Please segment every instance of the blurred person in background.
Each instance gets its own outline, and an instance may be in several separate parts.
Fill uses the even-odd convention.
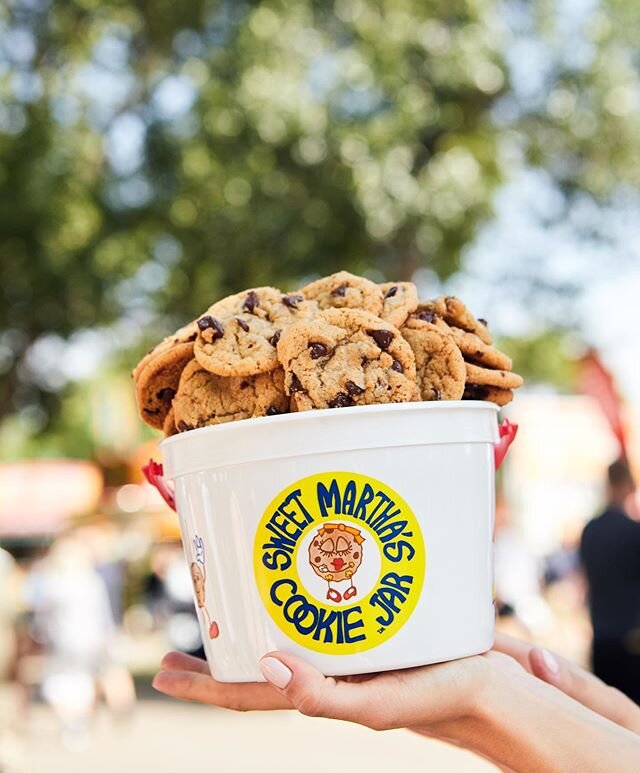
[[[606,683],[621,690],[640,705],[640,524],[629,517],[626,504],[636,490],[635,483],[627,461],[620,459],[609,466],[607,478],[608,486],[607,503],[603,512],[586,525],[581,539],[581,557],[589,590],[589,606],[593,630],[593,643],[592,656],[594,673]]]
[[[46,655],[42,685],[43,697],[56,713],[62,728],[64,742],[71,748],[82,748],[85,744],[99,691],[103,693],[112,708],[128,708],[134,700],[131,676],[122,677],[122,669],[114,664],[112,657],[115,627],[108,595],[104,582],[94,567],[88,547],[77,537],[65,536],[54,542],[48,554],[32,574],[29,584],[29,600],[34,612],[34,625],[38,638],[43,644]]]

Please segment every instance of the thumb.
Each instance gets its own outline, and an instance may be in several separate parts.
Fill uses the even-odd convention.
[[[340,719],[378,728],[380,721],[377,717],[371,699],[369,682],[348,682],[325,676],[314,667],[298,657],[280,652],[268,653],[261,659],[259,665],[265,679],[283,695],[299,711],[308,716]]]

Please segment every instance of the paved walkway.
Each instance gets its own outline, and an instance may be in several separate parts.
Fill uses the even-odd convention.
[[[62,749],[53,717],[44,706],[34,707],[30,722],[32,731],[24,767],[26,773],[255,773],[347,773],[351,771],[374,773],[495,773],[495,767],[465,752],[401,731],[378,733],[346,723],[307,718],[286,712],[240,714],[162,699],[141,701],[129,723],[115,724],[105,713],[98,716],[87,748],[72,752]]]

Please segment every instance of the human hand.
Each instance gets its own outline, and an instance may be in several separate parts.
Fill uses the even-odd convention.
[[[403,727],[458,744],[513,770],[556,773],[577,769],[588,771],[628,771],[640,768],[640,740],[545,682],[551,675],[543,670],[536,648],[499,636],[496,650],[483,655],[434,665],[367,676],[339,678],[326,677],[300,658],[284,653],[271,653],[260,661],[267,683],[229,684],[213,681],[204,662],[179,653],[169,653],[162,662],[163,671],[156,676],[153,687],[172,696],[238,710],[296,709],[305,714],[353,721],[378,730]],[[598,690],[580,691],[581,681],[561,668],[554,677],[594,706],[603,694]],[[615,761],[610,757],[615,743]]]
[[[620,691],[608,685],[591,673],[583,669],[574,663],[547,650],[504,634],[496,634],[494,646],[494,650],[509,656],[518,661],[522,667],[535,676],[560,690],[586,707],[617,724],[636,733],[640,733],[640,707]]]
[[[355,722],[377,730],[405,727],[423,735],[435,737],[473,749],[471,730],[485,684],[490,682],[493,671],[525,672],[511,657],[495,653],[424,667],[371,675],[327,678],[300,658],[279,652],[263,658],[261,664],[267,683],[232,684],[217,682],[211,678],[207,664],[203,661],[174,651],[162,660],[162,670],[154,681],[154,688],[172,696],[240,711],[253,710],[295,709],[309,716],[319,716]]]

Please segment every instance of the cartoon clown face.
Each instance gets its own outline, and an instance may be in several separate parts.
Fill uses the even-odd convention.
[[[328,523],[323,525],[314,538],[309,547],[309,562],[315,573],[328,583],[328,589],[327,598],[336,602],[353,597],[357,592],[352,579],[362,562],[362,544],[364,540],[361,531],[356,528],[340,523],[334,524]],[[332,582],[341,582],[347,580],[351,584],[342,594],[331,586]]]
[[[193,584],[196,601],[198,608],[203,608],[205,604],[205,578],[203,570],[200,564],[194,561],[190,566],[191,575]]]

